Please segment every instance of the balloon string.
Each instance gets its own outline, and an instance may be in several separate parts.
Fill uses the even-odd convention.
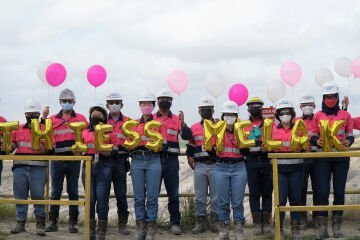
[[[347,86],[348,84],[346,92],[346,96],[349,96],[350,90],[353,82],[352,79],[353,76],[349,76],[347,80],[348,83]]]
[[[94,104],[96,104],[96,87],[94,87]]]
[[[184,111],[182,109],[182,101],[181,94],[179,94],[180,110],[180,111]]]

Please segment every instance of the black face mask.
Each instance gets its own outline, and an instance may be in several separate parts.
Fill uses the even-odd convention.
[[[34,119],[39,119],[39,115],[29,115],[31,116],[26,116],[26,120],[28,124],[31,124],[31,120]]]
[[[172,104],[170,101],[163,101],[159,102],[159,107],[160,109],[164,109],[165,110],[170,109],[170,108]]]
[[[258,118],[262,116],[262,109],[260,108],[249,108],[249,112],[252,117]]]
[[[203,119],[207,119],[209,120],[211,119],[213,114],[213,110],[211,109],[201,109],[200,112],[200,114]]]
[[[90,120],[90,125],[93,127],[95,127],[97,124],[105,122],[104,121],[104,119],[100,117],[94,116],[96,117],[92,117]]]

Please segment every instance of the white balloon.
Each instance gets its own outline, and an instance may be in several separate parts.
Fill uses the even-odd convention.
[[[322,68],[318,70],[315,75],[315,82],[321,87],[324,83],[335,80],[333,74],[331,70],[327,68]]]
[[[46,76],[45,76],[47,68],[49,68],[47,67],[53,63],[54,62],[48,61],[43,61],[38,65],[37,72],[38,77],[40,80],[41,81],[46,83]]]
[[[344,57],[342,58],[340,58],[335,61],[334,68],[335,72],[342,77],[350,77],[352,72],[351,66],[352,62],[352,60],[348,58]]]
[[[209,75],[204,82],[205,87],[206,89],[212,96],[216,98],[217,97],[224,91],[225,87],[225,80],[219,75],[213,74],[215,75]]]
[[[279,80],[274,80],[276,81],[270,81],[272,82],[268,83],[267,90],[267,94],[270,100],[274,103],[285,96],[286,90],[286,88],[283,82]]]

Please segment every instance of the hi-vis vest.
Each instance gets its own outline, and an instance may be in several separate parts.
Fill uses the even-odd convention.
[[[120,113],[119,119],[115,121],[115,120],[110,117],[108,119],[107,123],[113,126],[113,131],[110,136],[111,137],[111,141],[114,145],[113,149],[118,151],[118,152],[122,154],[126,154],[127,152],[123,145],[126,139],[127,138],[123,135],[122,128],[123,124],[128,120],[128,117],[124,116]]]
[[[224,151],[219,154],[219,157],[222,158],[231,158],[238,159],[243,158],[243,156],[240,152],[240,150],[237,144],[237,141],[235,136],[234,133],[231,133],[227,131],[226,132],[224,140]]]
[[[203,126],[200,121],[191,126],[192,139],[190,139],[188,144],[188,148],[191,148],[192,152],[191,154],[195,161],[199,161],[201,160],[214,158],[214,156],[210,153],[204,150],[203,144],[204,140],[203,130]],[[215,147],[216,142],[214,138],[213,140],[213,144]]]
[[[67,124],[67,123],[74,122],[87,122],[86,118],[81,114],[73,112],[71,113],[71,117],[67,122],[63,117],[61,110],[59,113],[50,117],[53,123],[53,134],[55,141],[55,154],[66,155],[72,155],[71,147],[75,142],[75,136],[72,130]]]
[[[32,149],[31,138],[31,131],[27,124],[23,124],[19,126],[19,129],[12,132],[12,141],[16,146],[16,155],[41,155]],[[40,166],[48,166],[48,161],[36,161],[24,160],[20,160],[18,161],[14,161],[13,164],[16,165],[21,165]],[[44,125],[42,124],[40,125],[41,129],[44,129]]]
[[[178,116],[170,112],[169,115],[164,118],[163,117],[160,113],[157,113],[153,114],[153,119],[162,123],[160,131],[164,139],[164,145],[167,145],[166,152],[168,153],[175,154],[179,154],[180,150],[178,136],[180,134],[181,130],[181,123],[179,120]]]

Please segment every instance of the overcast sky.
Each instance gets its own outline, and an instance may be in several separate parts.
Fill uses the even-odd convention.
[[[340,57],[354,58],[360,54],[360,0],[305,0],[301,1],[273,0],[220,0],[216,1],[208,0],[166,0],[92,1],[88,0],[36,1],[9,1],[1,0],[0,33],[1,114],[9,120],[23,120],[23,103],[29,98],[37,99],[44,105],[51,104],[52,113],[59,111],[58,96],[60,90],[66,87],[73,89],[76,95],[77,101],[75,109],[87,116],[88,109],[94,102],[94,88],[86,81],[86,71],[92,64],[102,64],[109,74],[106,83],[96,90],[97,101],[103,101],[108,93],[115,90],[123,95],[125,107],[122,112],[134,118],[140,117],[140,113],[136,100],[142,89],[149,89],[155,93],[161,88],[166,87],[166,78],[169,72],[175,69],[180,69],[186,72],[189,78],[189,87],[181,98],[182,105],[176,96],[173,110],[177,112],[181,107],[184,111],[187,122],[192,123],[198,119],[196,104],[201,97],[207,94],[202,82],[210,74],[221,74],[226,81],[226,89],[218,100],[220,106],[227,98],[227,92],[231,85],[237,82],[243,83],[248,87],[250,95],[258,95],[264,98],[266,105],[272,104],[266,94],[266,86],[268,81],[280,79],[280,66],[287,61],[294,60],[302,66],[303,74],[301,81],[294,89],[295,99],[305,92],[312,93],[320,101],[320,90],[313,80],[317,69],[324,67],[333,69],[334,61]],[[52,90],[37,78],[36,72],[38,64],[45,60],[62,63],[66,67],[68,75],[64,84]],[[356,79],[349,94],[351,103],[350,112],[356,116],[360,116],[360,79]],[[335,78],[344,92],[345,88],[345,80],[334,73]],[[241,109],[241,118],[247,118],[244,105]],[[287,88],[287,95],[292,99],[293,93],[291,88]]]

